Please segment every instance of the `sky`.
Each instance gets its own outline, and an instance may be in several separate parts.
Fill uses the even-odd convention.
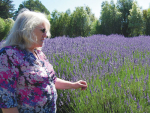
[[[83,6],[86,6],[90,7],[91,10],[93,14],[94,14],[96,18],[99,18],[100,16],[101,9],[101,5],[103,1],[108,1],[110,3],[111,0],[40,0],[41,2],[50,12],[51,13],[55,10],[57,10],[59,12],[64,12],[69,9],[70,9],[72,13],[75,9],[75,7],[81,6],[85,7]],[[148,0],[136,0],[138,4],[138,6],[142,8],[142,10],[150,8],[150,1]],[[25,0],[11,0],[14,2],[12,4],[16,5],[15,6],[16,11],[21,3],[22,4],[23,1],[27,1]],[[116,5],[117,0],[113,0]]]

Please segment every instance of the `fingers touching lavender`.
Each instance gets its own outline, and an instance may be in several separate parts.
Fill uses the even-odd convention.
[[[86,90],[87,89],[87,85],[86,81],[80,80],[76,82],[75,81],[73,88],[74,86],[74,90],[75,89],[81,88],[81,90]]]

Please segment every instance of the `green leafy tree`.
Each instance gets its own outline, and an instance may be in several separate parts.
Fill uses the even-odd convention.
[[[90,18],[86,11],[83,7],[76,7],[76,10],[71,14],[68,28],[70,29],[70,32],[68,34],[70,37],[74,37],[81,36],[85,37],[89,35],[90,33]]]
[[[102,30],[102,34],[111,35],[109,34],[114,34],[118,33],[116,34],[121,34],[121,12],[119,12],[115,5],[113,1],[112,0],[110,4],[106,1],[102,3],[102,10],[100,19],[101,23]]]
[[[14,24],[14,20],[10,18],[6,19],[5,20],[5,29],[4,33],[5,35],[3,39],[5,39],[7,35],[8,35],[11,29]]]
[[[52,38],[59,36],[65,36],[63,35],[68,36],[68,34],[70,31],[69,25],[71,12],[69,8],[65,13],[63,12],[61,12],[61,13],[56,10],[54,10],[51,14],[51,22],[50,20],[51,26],[51,30]]]
[[[118,11],[118,10],[116,6],[114,3],[114,1],[112,0],[110,4],[110,11],[111,25],[111,34],[121,34],[121,17],[122,13]]]
[[[5,27],[5,23],[4,19],[0,18],[0,41],[4,38],[5,34],[4,35]]]
[[[4,19],[10,18],[13,17],[14,13],[14,4],[11,3],[14,1],[10,0],[0,0],[0,17]]]
[[[8,19],[4,19],[0,18],[0,41],[4,39],[5,39],[8,34],[14,23],[13,19],[9,18]]]
[[[92,13],[90,7],[86,6],[85,9],[90,18],[90,23],[94,22],[95,21],[96,21],[95,15]]]
[[[143,13],[143,35],[146,35],[146,27],[147,15],[147,10],[143,10],[142,13],[143,11],[142,15]]]
[[[56,10],[54,10],[51,14],[51,22],[50,20],[51,26],[51,37],[53,38],[57,36],[57,32],[59,31],[57,31],[59,26],[58,26],[57,22],[58,23],[59,16],[59,12]]]
[[[49,15],[50,13],[46,7],[40,2],[42,1],[36,0],[26,0],[28,1],[23,1],[21,5],[20,3],[18,10],[16,12],[15,10],[14,20],[15,20],[19,12],[22,8],[26,8],[32,11],[38,11],[46,14]]]
[[[66,10],[66,13],[62,12],[58,12],[57,10],[54,10],[51,15],[51,30],[52,38],[59,36],[62,36],[66,34],[66,30],[68,19],[68,15]]]
[[[131,30],[128,26],[129,23],[128,16],[130,13],[130,11],[128,10],[132,9],[133,0],[118,0],[117,3],[117,8],[119,11],[119,13],[120,11],[122,15],[121,16],[122,20],[121,18],[121,26],[122,34],[127,37],[128,37],[131,31]]]
[[[96,21],[92,22],[91,26],[91,30],[90,34],[92,35],[97,34],[102,34],[100,21],[98,20],[94,20]]]
[[[146,27],[145,34],[150,36],[150,7],[147,11],[146,20]]]
[[[110,6],[108,2],[109,1],[104,1],[106,2],[103,2],[101,6],[102,7],[101,18],[100,16],[101,25],[103,29],[102,30],[102,34],[106,34],[107,35],[111,34],[111,25],[110,27],[111,23],[110,10],[109,6],[110,8]]]
[[[51,19],[51,15],[49,15],[51,14],[47,15],[47,19],[48,19],[50,23]]]
[[[99,30],[100,24],[100,22],[99,21],[92,12],[90,8],[91,7],[86,6],[85,9],[88,15],[89,15],[90,21],[90,28],[91,26],[90,30],[91,28],[90,35],[96,34],[100,34],[100,28]]]
[[[143,18],[142,13],[136,2],[133,2],[132,9],[130,9],[130,15],[128,16],[129,22],[129,28],[131,29],[131,33],[130,36],[137,36],[142,35],[143,22]]]
[[[69,25],[71,16],[71,12],[69,8],[65,13],[64,16],[64,23],[63,21],[64,25],[64,32],[65,36],[69,36],[68,35],[70,31]]]

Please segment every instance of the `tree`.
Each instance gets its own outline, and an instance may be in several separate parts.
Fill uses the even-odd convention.
[[[149,35],[150,37],[150,7],[147,11],[146,24],[146,35]]]
[[[92,22],[91,27],[90,35],[91,33],[91,35],[98,34],[102,34],[100,22],[99,20],[94,20],[96,21]]]
[[[129,22],[129,28],[131,29],[131,33],[130,36],[137,36],[142,35],[143,21],[142,13],[139,7],[138,7],[136,2],[133,2],[132,9],[130,9],[130,15],[128,16]]]
[[[121,34],[121,12],[119,12],[115,5],[113,1],[112,0],[110,5],[107,1],[106,1],[102,3],[102,10],[100,19],[101,23],[102,30],[102,34],[111,35],[109,34],[114,34],[118,33],[116,34]]]
[[[110,14],[111,22],[111,26],[112,30],[111,28],[111,34],[121,34],[121,17],[122,13],[118,11],[118,10],[116,6],[114,3],[114,1],[112,0],[110,3]]]
[[[68,35],[71,37],[83,36],[84,37],[88,36],[90,33],[90,20],[89,16],[86,11],[85,11],[83,7],[76,7],[76,10],[71,14],[68,28],[70,29],[70,32],[68,32]]]
[[[51,23],[50,21],[51,25],[51,30],[52,38],[59,36],[67,35],[65,36],[67,36],[69,31],[71,30],[67,28],[69,23],[70,15],[71,12],[69,8],[65,13],[63,12],[59,12],[56,10],[53,11],[51,15]]]
[[[14,23],[13,19],[9,18],[8,19],[4,19],[0,18],[0,41],[4,39],[5,39],[8,34]]]
[[[102,34],[106,34],[107,35],[111,34],[111,28],[112,30],[111,26],[111,22],[110,11],[110,6],[108,2],[109,1],[104,1],[106,2],[103,2],[101,6],[102,7],[101,18],[100,16],[101,24],[101,25],[103,29],[102,30]]]
[[[67,37],[70,31],[69,25],[71,16],[71,12],[69,8],[65,13],[64,16],[64,22],[63,22],[65,27],[64,30],[65,37],[66,35]]]
[[[59,36],[61,36],[65,35],[65,21],[66,21],[64,17],[65,15],[62,11],[61,13],[56,10],[54,10],[51,15],[52,19],[51,17],[51,30],[52,38]]]
[[[122,15],[121,16],[122,20],[121,18],[121,26],[122,34],[127,37],[128,37],[131,31],[131,30],[128,26],[129,21],[128,20],[128,15],[130,14],[129,10],[133,8],[132,7],[133,0],[118,0],[117,3],[117,8],[119,11],[119,13],[120,11]]]
[[[146,27],[147,15],[147,10],[143,10],[143,14],[142,12],[143,16],[143,35],[146,35]]]
[[[4,35],[5,27],[6,26],[5,23],[4,19],[0,18],[0,41],[4,38],[5,34]]]
[[[87,6],[86,5],[85,9],[90,18],[90,23],[94,22],[95,21],[96,21],[95,15],[91,12],[91,9]]]
[[[20,3],[18,10],[16,12],[15,10],[14,20],[15,20],[19,12],[22,8],[26,8],[32,11],[39,11],[46,14],[47,15],[51,14],[50,13],[46,7],[38,0],[26,0],[28,1],[23,1],[21,5]]]
[[[0,17],[4,19],[10,18],[13,17],[14,13],[14,4],[11,3],[14,1],[10,0],[0,0]]]
[[[54,10],[51,14],[51,22],[50,20],[51,26],[51,37],[54,38],[55,37],[60,35],[57,35],[59,26],[58,23],[59,16],[59,12],[56,10]]]

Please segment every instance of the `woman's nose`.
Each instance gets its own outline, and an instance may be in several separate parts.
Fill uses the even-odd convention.
[[[46,38],[47,38],[47,33],[45,33],[47,32],[43,33],[43,37]]]

